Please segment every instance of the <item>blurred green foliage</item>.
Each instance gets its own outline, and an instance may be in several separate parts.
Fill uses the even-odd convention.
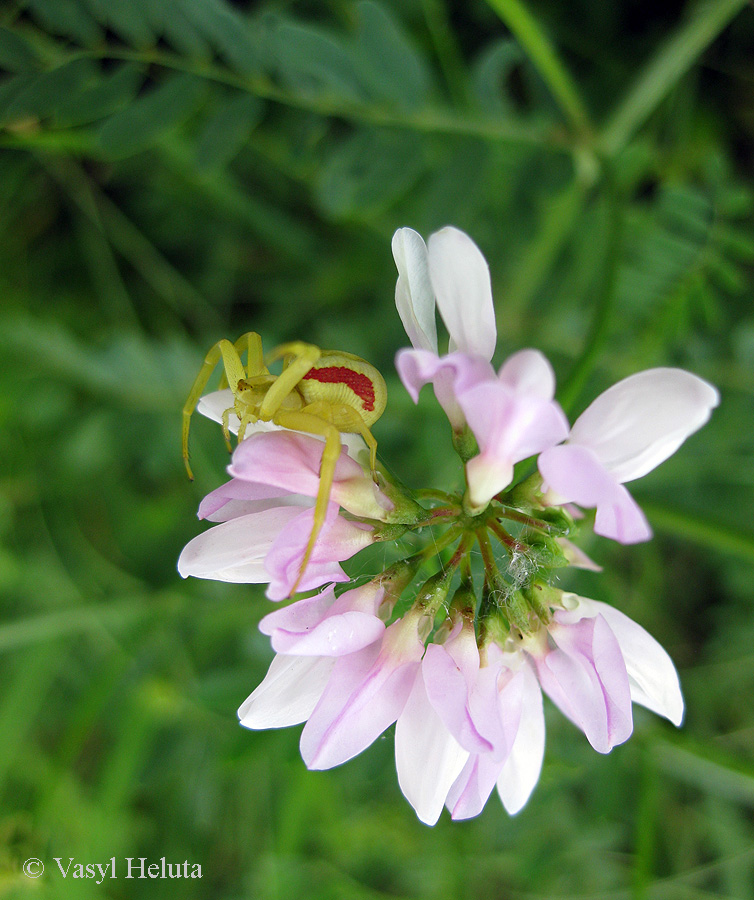
[[[753,92],[754,15],[743,0],[602,3],[597,0],[342,0],[246,3],[223,0],[9,0],[0,7],[0,297],[0,757],[0,897],[375,898],[731,898],[754,897],[754,523]],[[364,355],[385,372],[391,401],[375,430],[384,460],[412,485],[452,486],[459,478],[442,415],[427,396],[414,408],[393,373],[392,356],[406,342],[391,303],[395,276],[388,243],[394,228],[408,224],[425,234],[450,222],[470,232],[490,261],[498,308],[500,358],[522,345],[540,347],[554,359],[564,402],[575,414],[603,387],[642,367],[680,364],[720,385],[724,400],[709,426],[635,489],[658,533],[650,545],[623,549],[596,539],[587,549],[606,567],[602,576],[580,574],[568,584],[629,613],[663,642],[680,667],[689,712],[680,732],[637,710],[635,737],[603,759],[561,717],[551,716],[543,778],[526,810],[509,820],[495,798],[472,823],[420,825],[396,788],[390,734],[340,770],[309,774],[298,757],[296,729],[256,734],[237,727],[235,709],[261,678],[272,654],[255,627],[268,602],[252,587],[179,581],[174,560],[198,529],[195,505],[223,477],[224,449],[214,426],[196,421],[192,438],[196,484],[187,484],[180,456],[179,411],[201,358],[215,340],[257,329],[268,347],[294,337]],[[87,862],[136,857],[202,864],[202,880],[76,882],[55,872],[53,857]],[[36,882],[21,873],[21,862],[35,855],[48,869]]]

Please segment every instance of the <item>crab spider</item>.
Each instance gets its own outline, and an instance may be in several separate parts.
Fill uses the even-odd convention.
[[[223,434],[230,450],[229,417],[234,411],[239,420],[238,441],[242,440],[248,425],[258,421],[271,422],[281,427],[322,437],[324,446],[320,468],[320,482],[315,504],[313,526],[293,594],[308,563],[325,519],[337,461],[341,452],[341,433],[359,433],[369,449],[372,477],[376,480],[376,441],[369,430],[385,410],[386,402],[386,385],[380,373],[363,359],[345,352],[325,350],[303,342],[287,343],[275,348],[265,362],[260,335],[252,331],[243,335],[234,343],[224,339],[215,344],[208,352],[183,408],[182,447],[184,461],[189,477],[194,480],[188,458],[188,442],[191,417],[211,375],[218,363],[222,361],[224,372],[223,377],[233,393],[234,405],[225,411],[222,418]],[[265,364],[283,358],[283,370],[279,376],[272,375]],[[245,367],[241,357],[245,352],[248,357]]]

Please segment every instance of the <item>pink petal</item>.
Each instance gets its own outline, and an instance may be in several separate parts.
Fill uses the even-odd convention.
[[[546,449],[564,439],[568,430],[567,421],[557,404],[534,395],[518,394],[500,381],[479,383],[460,395],[458,399],[467,421],[478,442],[481,453],[467,464],[467,476],[472,503],[480,507],[510,484],[514,464]]]
[[[267,553],[264,563],[270,582],[267,592],[268,599],[279,600],[288,597],[297,581],[300,592],[317,588],[329,582],[345,581],[349,579],[338,564],[373,542],[372,527],[360,523],[350,522],[337,514],[338,507],[330,502],[326,520],[322,527],[313,552],[302,578],[298,582],[301,564],[313,525],[314,510],[306,510],[290,521],[279,534]]]
[[[264,680],[239,708],[238,715],[242,725],[248,728],[257,729],[286,727],[306,721],[322,695],[334,664],[334,660],[305,657],[276,655]]]
[[[539,678],[543,688],[564,714],[583,730],[590,743],[598,752],[607,753],[616,745],[628,739],[632,730],[632,720],[630,690],[625,664],[616,638],[604,619],[600,616],[592,619],[584,619],[572,625],[551,624],[549,631],[558,647],[536,660]]]
[[[422,678],[416,678],[407,702],[397,721],[395,733],[395,746],[396,766],[400,788],[415,810],[420,820],[426,824],[433,825],[437,822],[445,802],[449,789],[458,776],[468,757],[468,753],[452,737],[435,711],[427,696]]]
[[[398,312],[407,334],[414,348],[437,353],[437,334],[435,316],[435,299],[430,280],[427,249],[424,241],[418,233],[408,227],[396,230],[392,240],[392,251],[399,275],[396,287],[395,299]]]
[[[224,522],[236,517],[288,505],[308,506],[312,505],[310,498],[284,492],[277,488],[268,485],[232,479],[205,496],[199,505],[198,518],[216,522]]]
[[[535,397],[544,400],[552,400],[555,392],[555,375],[551,365],[545,356],[539,351],[531,349],[524,349],[510,356],[503,365],[498,374],[498,380],[517,394]]]
[[[430,236],[428,245],[430,278],[441,315],[451,337],[451,348],[491,360],[495,350],[497,334],[488,266],[479,248],[464,232],[452,227],[446,227]]]
[[[685,439],[708,421],[712,409],[719,404],[719,394],[711,384],[684,370],[669,368],[657,368],[638,373],[621,381],[596,398],[574,424],[569,442],[590,448],[607,470],[620,484],[635,479],[649,472],[675,452]]]
[[[539,457],[538,466],[546,488],[558,495],[558,502],[574,502],[584,507],[597,507],[594,532],[626,544],[648,540],[653,534],[641,510],[625,488],[607,471],[593,452],[588,448],[572,444],[566,444],[545,450]]]
[[[460,430],[465,424],[464,416],[457,399],[458,394],[485,380],[494,380],[495,374],[491,365],[481,357],[458,352],[441,357],[427,351],[406,349],[399,352],[396,357],[396,367],[403,383],[414,402],[418,402],[418,394],[423,385],[433,382],[436,396],[455,430]]]
[[[430,702],[447,729],[463,748],[473,752],[488,752],[492,750],[492,744],[481,735],[473,723],[468,709],[469,695],[473,689],[476,678],[476,671],[463,671],[452,657],[444,645],[431,644],[427,647],[422,663],[422,674],[427,696]],[[478,672],[478,654],[475,668]]]
[[[280,653],[313,656],[341,656],[361,649],[380,639],[385,627],[374,611],[354,607],[371,605],[359,601],[359,595],[370,594],[372,607],[378,606],[384,592],[375,586],[369,585],[362,588],[347,592],[336,599],[332,587],[318,594],[296,602],[265,616],[259,624],[260,631],[271,636],[273,649]]]
[[[313,436],[290,431],[254,435],[241,442],[234,453],[229,473],[237,479],[265,484],[281,490],[316,498],[320,487],[320,469],[325,445],[323,441]],[[391,505],[387,498],[379,495],[369,474],[343,448],[337,460],[329,500],[342,506],[354,515],[384,520]]]
[[[683,722],[684,704],[677,672],[671,659],[665,650],[645,629],[617,609],[601,602],[579,597],[574,611],[556,611],[555,618],[561,622],[573,621],[577,617],[602,615],[618,641],[628,674],[632,701],[644,706],[654,712],[667,718],[678,727]]]
[[[408,616],[386,629],[383,641],[337,660],[327,688],[304,728],[301,738],[301,755],[310,769],[326,769],[346,761],[359,753],[375,740],[402,712],[419,671],[420,660],[424,648],[416,633],[416,619]]]
[[[480,815],[496,783],[503,765],[501,761],[497,761],[487,754],[473,754],[468,760],[464,768],[448,792],[446,803],[454,820],[464,820]]]

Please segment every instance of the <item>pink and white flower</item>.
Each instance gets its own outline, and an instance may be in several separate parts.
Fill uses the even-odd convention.
[[[395,365],[407,390],[416,403],[422,385],[431,382],[456,434],[468,424],[482,452],[467,463],[470,506],[484,508],[493,496],[510,484],[515,463],[562,441],[568,434],[567,419],[554,401],[555,377],[549,362],[536,350],[525,350],[511,356],[496,375],[491,363],[497,338],[489,269],[481,251],[466,234],[449,226],[431,235],[428,245],[411,228],[398,229],[393,238],[393,252],[399,275],[396,287],[396,305],[414,349],[399,351]],[[434,307],[438,307],[450,335],[450,353],[439,356]]]
[[[719,403],[719,394],[714,387],[699,377],[680,369],[660,368],[644,371],[628,377],[601,394],[574,423],[566,443],[544,450],[538,460],[539,471],[554,503],[572,502],[587,508],[596,507],[595,532],[627,544],[650,539],[652,532],[641,510],[623,485],[649,472],[674,453],[683,442],[709,419],[711,412]]]
[[[472,507],[485,507],[492,498],[511,484],[514,464],[551,447],[565,439],[568,433],[568,421],[554,398],[555,375],[547,359],[537,351],[529,349],[514,354],[502,366],[496,379],[481,382],[461,392],[457,400],[478,443],[481,452],[466,463],[466,473]]]
[[[416,403],[422,385],[432,382],[438,399],[456,432],[463,430],[465,418],[457,399],[459,392],[482,380],[494,379],[494,371],[490,363],[495,347],[497,335],[489,272],[486,261],[475,243],[464,233],[454,227],[447,227],[431,235],[427,246],[419,234],[409,228],[398,229],[393,238],[392,247],[398,273],[396,288],[396,306],[413,348],[400,351],[396,358],[396,367],[405,386]],[[450,333],[450,353],[439,356],[435,315],[436,305]]]

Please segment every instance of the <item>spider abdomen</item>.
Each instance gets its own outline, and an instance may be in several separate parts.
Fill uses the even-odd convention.
[[[381,416],[386,404],[386,386],[381,374],[372,366],[361,358],[341,352],[325,351],[315,366],[306,373],[299,383],[298,388],[307,403],[321,401],[349,406],[359,412],[365,424],[369,427]]]

